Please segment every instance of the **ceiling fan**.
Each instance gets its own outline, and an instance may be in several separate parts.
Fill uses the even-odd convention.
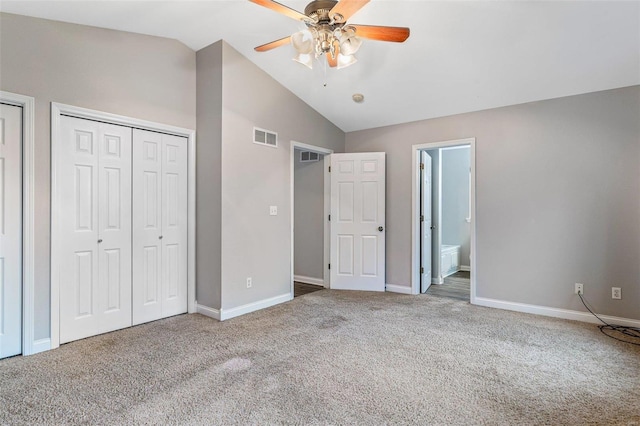
[[[313,59],[325,55],[330,67],[343,68],[356,62],[355,54],[362,43],[362,39],[395,42],[403,42],[409,37],[410,29],[405,27],[374,26],[346,23],[349,18],[370,1],[368,0],[314,0],[306,6],[304,14],[272,0],[249,0],[252,2],[270,9],[289,17],[303,22],[307,26],[306,30],[298,32],[290,36],[256,47],[255,51],[264,52],[288,44],[292,44],[297,53],[293,59],[312,69]]]

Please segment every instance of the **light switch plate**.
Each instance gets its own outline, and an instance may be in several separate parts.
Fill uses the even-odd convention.
[[[270,215],[274,216],[277,215],[277,206],[270,206]]]

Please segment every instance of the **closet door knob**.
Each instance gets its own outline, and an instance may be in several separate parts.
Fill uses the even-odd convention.
[[[102,239],[98,239],[97,243],[98,241],[98,243],[102,243],[103,240]]]
[[[163,236],[159,236],[160,241],[162,238],[163,240]]]
[[[381,226],[379,226],[378,229],[379,232],[381,232],[385,229]]]

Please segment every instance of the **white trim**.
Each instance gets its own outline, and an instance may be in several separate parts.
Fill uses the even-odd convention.
[[[270,298],[229,309],[220,309],[220,320],[222,321],[263,309],[282,303],[287,302],[293,299],[292,295],[288,293]]]
[[[474,305],[476,296],[476,278],[475,273],[476,269],[476,225],[475,202],[476,197],[475,178],[475,138],[462,139],[418,144],[412,145],[412,213],[412,220],[411,224],[412,228],[411,236],[412,240],[411,265],[412,266],[411,283],[412,294],[419,294],[420,290],[420,273],[419,275],[420,261],[419,257],[420,249],[420,236],[419,209],[420,197],[419,190],[420,186],[419,159],[419,154],[421,150],[426,150],[452,147],[460,145],[468,145],[470,149],[471,183],[471,224],[470,231],[471,269],[470,292],[470,302]]]
[[[602,323],[590,313],[581,311],[570,310],[522,303],[505,301],[480,297],[476,297],[475,304],[481,306],[532,314],[591,323],[600,324]],[[633,327],[640,327],[640,320],[603,315],[598,314],[598,316],[608,323],[613,325],[617,325]]]
[[[201,305],[196,303],[196,312],[205,316],[213,318],[219,321],[220,319],[220,310]]]
[[[294,269],[294,198],[295,154],[296,148],[317,152],[324,155],[324,210],[325,214],[324,223],[324,240],[323,263],[323,281],[322,285],[326,288],[330,288],[330,276],[328,272],[327,266],[329,262],[329,240],[330,224],[327,219],[330,209],[330,187],[327,183],[330,179],[328,169],[327,160],[333,152],[333,150],[304,143],[291,140],[290,145],[290,235],[291,246],[290,251],[290,275],[291,279],[290,294],[292,300],[294,296],[294,282],[295,278]]]
[[[412,288],[408,286],[403,286],[391,284],[386,284],[384,289],[388,292],[392,292],[396,293],[407,294],[411,295],[412,293]]]
[[[31,355],[50,350],[51,348],[51,342],[50,338],[45,338],[43,339],[35,340],[33,343],[32,348],[32,352],[29,354]]]
[[[324,279],[305,276],[299,275],[294,275],[294,281],[313,285],[322,286],[324,287]]]
[[[442,277],[432,277],[432,279],[431,283],[434,284],[441,285],[445,282],[444,281]]]
[[[471,267],[467,265],[460,265],[459,267],[459,271],[470,271],[471,269]]]
[[[188,313],[196,313],[195,291],[195,249],[196,227],[195,215],[196,175],[196,147],[195,130],[178,127],[89,109],[52,102],[51,108],[51,267],[51,349],[59,348],[59,287],[58,254],[57,245],[60,238],[58,229],[59,217],[57,209],[58,205],[56,160],[59,154],[58,149],[60,130],[60,117],[64,115],[116,124],[140,129],[166,133],[187,138],[188,142],[188,251],[187,291]]]
[[[22,355],[30,355],[36,353],[35,328],[35,310],[34,306],[35,284],[35,245],[34,241],[35,219],[35,185],[34,144],[35,98],[4,91],[0,91],[0,101],[22,107],[22,178],[23,190],[22,195],[23,199],[22,218],[22,244],[23,248],[22,263]]]

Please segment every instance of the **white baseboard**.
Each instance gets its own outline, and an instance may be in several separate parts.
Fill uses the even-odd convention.
[[[476,297],[473,304],[488,307],[552,317],[591,323],[601,324],[601,322],[590,313],[586,312],[570,310],[534,305],[499,300],[486,298]],[[610,324],[633,327],[640,327],[640,320],[629,319],[625,318],[603,315],[598,315],[605,321]]]
[[[460,265],[459,268],[460,271],[469,271],[471,270],[470,266],[466,265]]]
[[[281,295],[259,301],[243,305],[233,308],[220,310],[220,320],[223,321],[229,319],[252,312],[269,307],[292,300],[292,293],[287,293]]]
[[[222,321],[262,309],[292,300],[290,292],[282,295],[243,305],[238,307],[227,309],[215,309],[202,305],[196,304],[196,309],[197,313]]]
[[[205,316],[207,316],[213,318],[217,320],[220,320],[221,316],[220,314],[220,310],[212,308],[202,305],[196,303],[196,312]]]
[[[440,277],[439,277],[432,278],[431,283],[431,284],[435,284],[440,285],[444,283],[444,280]]]
[[[324,282],[323,278],[316,278],[299,275],[294,275],[294,281],[314,285],[323,286],[324,288]]]
[[[390,284],[386,284],[385,288],[387,292],[391,292],[405,294],[412,294],[412,288],[409,286],[403,286]]]

